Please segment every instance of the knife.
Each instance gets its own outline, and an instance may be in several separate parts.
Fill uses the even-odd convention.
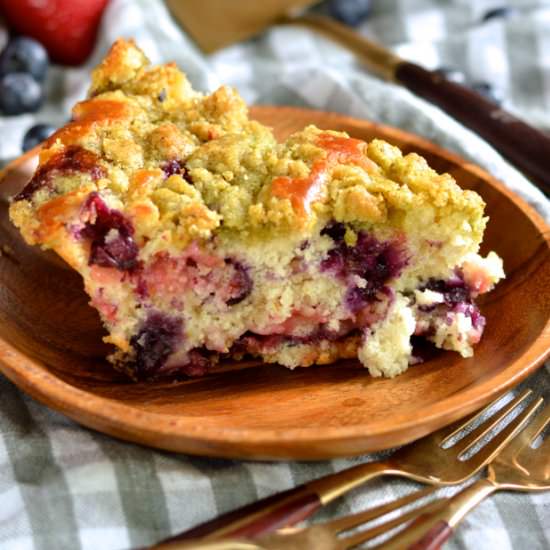
[[[488,142],[546,194],[550,195],[550,138],[543,133],[497,105],[482,95],[460,84],[449,81],[436,71],[430,71],[414,63],[405,60],[356,32],[351,28],[325,16],[311,13],[297,14],[297,10],[317,2],[310,0],[242,0],[166,0],[174,15],[203,49],[208,52],[257,34],[264,28],[275,23],[305,26],[330,38],[354,52],[362,63],[374,74],[403,86],[439,108],[472,130]]]

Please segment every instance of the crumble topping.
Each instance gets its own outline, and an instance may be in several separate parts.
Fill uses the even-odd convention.
[[[480,214],[484,205],[478,194],[461,190],[450,175],[440,175],[429,168],[424,159],[412,153],[403,157],[398,149],[378,139],[368,144],[342,134],[309,127],[293,135],[283,144],[277,144],[270,130],[248,119],[246,106],[233,88],[222,87],[207,97],[192,90],[184,74],[173,65],[151,67],[143,54],[132,42],[117,41],[104,61],[93,73],[89,99],[77,104],[73,110],[73,120],[50,137],[41,156],[41,168],[48,164],[51,156],[75,155],[80,147],[88,156],[95,155],[96,186],[134,209],[134,216],[164,217],[176,242],[197,237],[208,239],[218,232],[232,229],[253,232],[263,228],[281,233],[313,228],[318,220],[330,214],[337,221],[369,224],[390,221],[399,223],[399,211],[428,203],[436,207],[461,211],[477,237],[483,231],[484,221]],[[56,181],[56,187],[35,196],[29,186],[21,199],[32,200],[35,206],[68,190]],[[177,178],[163,178],[158,171],[171,163],[178,163],[181,169],[171,174]],[[183,230],[174,226],[188,217],[190,200],[194,203],[194,221]],[[74,173],[75,186],[79,185],[80,175]],[[143,237],[156,238],[151,230]]]

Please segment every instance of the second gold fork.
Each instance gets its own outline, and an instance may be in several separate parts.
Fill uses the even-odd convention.
[[[550,404],[543,411],[489,464],[487,475],[455,495],[435,512],[418,517],[413,524],[378,548],[386,550],[398,550],[404,548],[410,548],[416,550],[437,550],[452,534],[454,529],[465,516],[483,500],[498,490],[529,491],[539,491],[550,490],[550,437],[546,438],[536,450],[532,445],[550,423]]]

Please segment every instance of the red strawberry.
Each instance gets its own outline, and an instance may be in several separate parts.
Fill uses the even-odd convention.
[[[86,60],[93,48],[100,19],[108,0],[0,0],[0,11],[12,31],[32,37],[42,43],[47,50],[52,60],[59,63],[71,65],[78,65]]]

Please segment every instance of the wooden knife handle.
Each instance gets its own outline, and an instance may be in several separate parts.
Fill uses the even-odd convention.
[[[321,507],[321,500],[315,492],[303,487],[299,487],[282,492],[260,500],[238,509],[227,513],[164,541],[162,543],[186,540],[213,535],[212,539],[225,537],[238,538],[250,538],[273,532],[281,527],[293,525],[310,516]],[[247,521],[241,521],[248,516],[252,516]],[[220,536],[215,535],[220,530]]]
[[[439,550],[444,543],[450,538],[453,533],[452,529],[446,521],[440,520],[419,540],[409,546],[407,550]]]
[[[395,69],[395,79],[416,94],[437,106],[481,136],[547,194],[550,194],[550,138],[513,115],[505,111],[489,100],[476,92],[464,86],[449,81],[436,72],[427,70],[413,63],[401,62]]]

